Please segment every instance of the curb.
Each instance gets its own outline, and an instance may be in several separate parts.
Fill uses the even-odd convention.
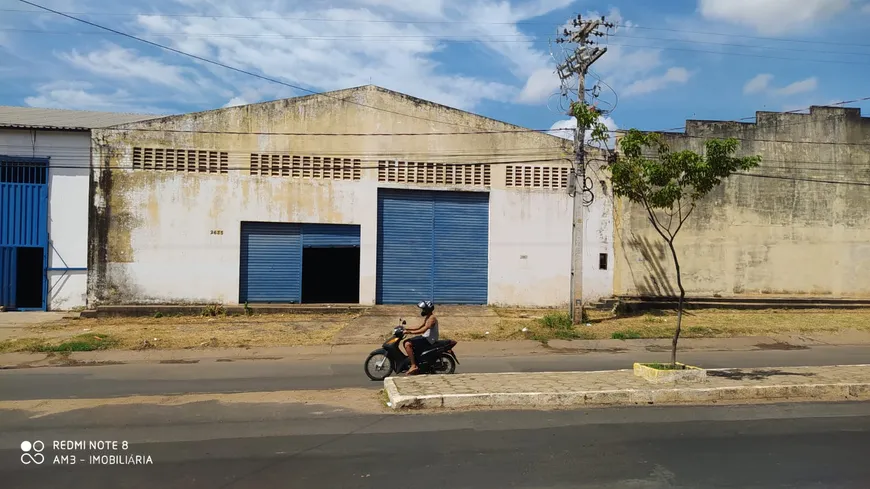
[[[588,406],[624,406],[647,405],[694,404],[724,402],[757,402],[870,400],[870,383],[806,384],[802,385],[786,384],[779,385],[702,388],[683,388],[647,390],[631,389],[595,391],[503,393],[448,394],[419,396],[405,396],[400,394],[392,378],[388,377],[384,382],[392,410],[455,408],[558,408]]]

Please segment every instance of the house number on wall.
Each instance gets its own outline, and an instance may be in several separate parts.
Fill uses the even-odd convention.
[[[224,231],[222,230],[211,230],[210,234],[213,235],[223,235],[224,233]]]

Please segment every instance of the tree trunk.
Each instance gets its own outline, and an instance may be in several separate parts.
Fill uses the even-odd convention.
[[[677,323],[672,343],[671,362],[672,367],[676,367],[676,359],[677,347],[681,331],[681,325],[685,296],[685,292],[681,278],[681,269],[675,248],[672,239],[668,241],[674,262],[678,287],[680,291],[678,306]]]

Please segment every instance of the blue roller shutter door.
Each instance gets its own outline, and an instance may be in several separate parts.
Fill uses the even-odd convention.
[[[241,257],[240,302],[263,303],[299,303],[301,299],[302,252],[302,238],[301,225],[282,223],[242,223],[241,240]]]
[[[330,248],[341,247],[343,248],[360,246],[360,225],[314,224],[302,224],[303,247],[308,248]]]
[[[434,302],[444,304],[486,304],[488,297],[488,229],[489,215],[488,194],[484,193],[435,192],[434,287]]]
[[[302,251],[304,247],[326,248],[333,247],[360,247],[360,225],[350,225],[277,223],[263,223],[243,222],[242,226],[241,239],[241,251],[240,302],[263,303],[300,303],[302,294]]]
[[[382,190],[379,196],[378,302],[384,304],[407,304],[429,298],[441,304],[486,304],[488,297],[488,244],[489,198],[487,193]]]
[[[385,191],[379,194],[378,209],[379,220],[378,229],[378,246],[377,257],[378,261],[376,299],[379,304],[404,304],[432,298],[433,294],[433,254],[434,200],[429,192],[397,192]]]

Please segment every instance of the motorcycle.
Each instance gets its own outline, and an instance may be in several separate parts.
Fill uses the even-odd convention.
[[[365,373],[372,381],[381,381],[393,373],[400,374],[406,372],[410,369],[410,360],[405,354],[400,346],[402,340],[405,336],[405,328],[406,322],[402,321],[401,325],[393,329],[392,337],[385,342],[382,347],[371,352],[365,363]],[[458,341],[445,339],[437,341],[422,352],[414,352],[420,374],[453,374],[459,362],[453,350]]]

